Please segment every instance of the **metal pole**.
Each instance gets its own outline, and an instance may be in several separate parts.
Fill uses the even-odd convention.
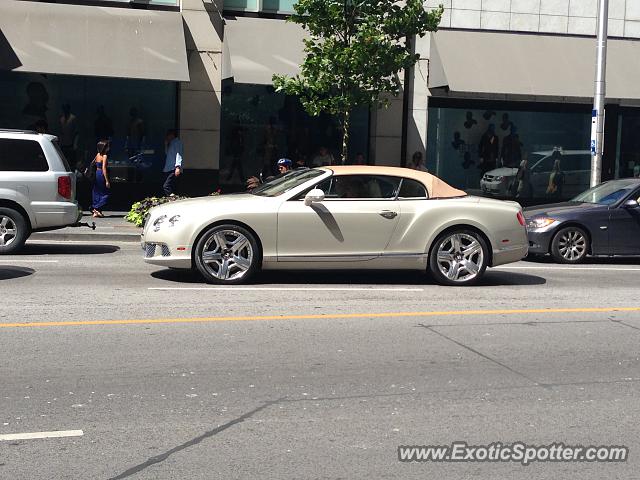
[[[592,115],[591,150],[592,157],[590,186],[592,187],[600,183],[601,177],[604,136],[605,104],[606,88],[606,64],[607,42],[608,18],[608,0],[599,0],[597,43],[597,56],[595,86],[594,99]]]

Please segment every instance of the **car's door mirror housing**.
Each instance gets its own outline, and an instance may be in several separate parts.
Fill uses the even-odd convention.
[[[308,206],[312,205],[314,203],[319,203],[323,201],[325,197],[323,190],[315,188],[310,191],[305,195],[304,202],[305,205]]]
[[[629,209],[640,208],[640,205],[637,200],[633,199],[628,199],[630,200],[625,201],[623,206]]]

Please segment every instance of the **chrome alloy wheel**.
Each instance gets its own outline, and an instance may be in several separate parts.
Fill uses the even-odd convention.
[[[558,240],[558,250],[562,257],[570,262],[574,262],[585,256],[587,252],[587,240],[581,232],[571,229],[562,232]]]
[[[7,246],[12,244],[15,240],[17,236],[17,229],[14,221],[10,217],[6,216],[0,214],[0,246]]]
[[[451,281],[461,283],[470,281],[477,277],[481,270],[484,263],[484,253],[483,248],[479,241],[471,235],[464,233],[454,233],[444,238],[439,244],[437,252],[437,265],[441,274]]]
[[[218,230],[211,234],[204,245],[201,256],[203,265],[207,272],[217,279],[222,280],[238,280],[245,276],[252,264],[254,254],[251,243],[247,237],[241,233],[234,230]]]

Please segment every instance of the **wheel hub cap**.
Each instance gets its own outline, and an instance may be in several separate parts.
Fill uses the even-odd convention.
[[[470,235],[461,233],[456,233],[447,237],[439,244],[437,252],[437,261],[440,272],[450,280],[456,282],[466,282],[478,276],[483,265],[484,257],[483,248],[477,239]]]
[[[0,246],[6,246],[12,244],[16,237],[17,233],[15,224],[11,218],[3,216],[0,216]]]
[[[572,261],[578,260],[579,259],[586,254],[586,240],[580,232],[576,231],[568,231],[562,235],[558,243],[559,251],[563,258]]]
[[[253,257],[253,250],[250,242],[244,235],[234,230],[223,230],[212,233],[205,243],[201,256],[203,264],[207,271],[216,278],[222,280],[234,280],[242,278],[247,272],[251,266]]]

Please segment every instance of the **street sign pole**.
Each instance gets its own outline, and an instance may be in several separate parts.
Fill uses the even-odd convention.
[[[602,161],[604,142],[604,131],[606,84],[606,65],[607,43],[608,17],[608,0],[599,0],[597,43],[597,56],[594,100],[592,114],[591,145],[591,151],[592,157],[590,186],[592,187],[600,183],[601,179]]]

